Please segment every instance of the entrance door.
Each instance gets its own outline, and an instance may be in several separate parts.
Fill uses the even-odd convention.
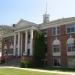
[[[60,57],[54,57],[53,60],[53,65],[56,66],[61,66]]]

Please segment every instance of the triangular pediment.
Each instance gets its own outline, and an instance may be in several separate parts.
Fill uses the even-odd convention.
[[[32,22],[31,22],[21,19],[16,25],[15,27],[18,28],[26,27],[35,26],[36,24]]]

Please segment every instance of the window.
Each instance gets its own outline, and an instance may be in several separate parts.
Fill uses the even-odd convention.
[[[52,34],[55,35],[56,35],[56,28],[54,28],[56,27],[52,28]]]
[[[43,32],[45,38],[46,36],[47,38],[47,29],[42,29],[44,30],[40,30]]]
[[[53,42],[52,46],[53,50],[53,52],[60,52],[60,41],[56,38]]]
[[[68,45],[68,52],[75,52],[75,45],[74,45],[70,44],[72,45]]]
[[[61,64],[60,57],[53,57],[53,65],[56,66],[61,66]]]
[[[52,30],[52,35],[59,35],[60,31],[60,28],[58,27],[53,27]]]
[[[71,33],[75,32],[75,24],[71,24],[66,27],[67,33]]]
[[[67,48],[68,52],[75,52],[75,47],[74,38],[70,37],[67,41]]]
[[[53,45],[53,52],[59,52],[60,50],[60,46],[58,45]]]
[[[30,49],[28,49],[27,52],[27,56],[30,56]]]

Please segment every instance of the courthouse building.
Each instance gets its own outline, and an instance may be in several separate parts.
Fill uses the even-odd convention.
[[[43,23],[39,24],[36,24],[22,19],[16,24],[11,25],[13,26],[1,25],[0,28],[0,57],[2,60],[2,57],[6,57],[6,53],[8,55],[8,59],[12,59],[11,58],[16,56],[21,57],[22,57],[26,60],[32,60],[33,52],[36,40],[35,39],[35,34],[36,32],[34,31],[39,31],[39,30],[43,32],[44,34],[45,42],[47,51],[46,49],[46,56],[47,64],[48,66],[59,67],[63,66],[64,67],[75,67],[75,17],[65,18],[60,19],[52,21],[49,21],[49,16],[48,14],[44,14],[43,17]]]

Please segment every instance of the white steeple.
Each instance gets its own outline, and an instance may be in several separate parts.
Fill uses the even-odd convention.
[[[43,16],[43,23],[48,23],[49,21],[49,14],[47,14],[47,9],[48,3],[47,5],[47,0],[46,1],[46,5],[45,14]]]

